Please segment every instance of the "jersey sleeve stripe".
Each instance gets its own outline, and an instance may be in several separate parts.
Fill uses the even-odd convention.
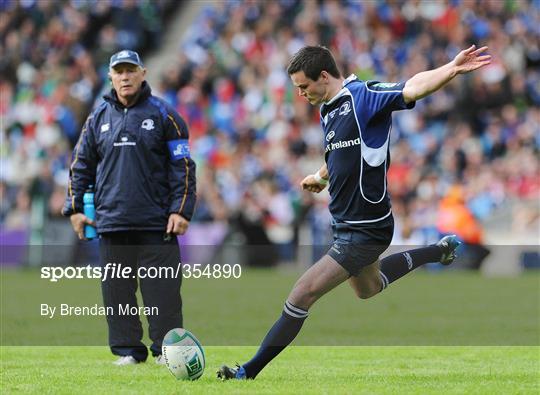
[[[402,93],[402,90],[376,90],[370,89],[367,83],[368,82],[364,82],[365,88],[369,91],[375,93]]]

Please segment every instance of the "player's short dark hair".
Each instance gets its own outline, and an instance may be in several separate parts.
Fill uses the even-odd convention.
[[[335,78],[340,78],[341,75],[332,54],[329,49],[323,46],[305,46],[294,55],[289,64],[287,70],[289,76],[302,70],[307,77],[315,81],[319,78],[320,74],[323,70],[326,71]]]

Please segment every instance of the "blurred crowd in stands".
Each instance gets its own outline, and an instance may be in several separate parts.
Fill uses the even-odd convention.
[[[250,243],[279,245],[282,259],[293,259],[290,246],[295,243],[325,244],[330,231],[326,191],[316,196],[299,190],[300,180],[320,167],[324,159],[318,111],[297,95],[285,71],[289,59],[301,46],[323,44],[334,52],[344,76],[354,73],[363,80],[403,81],[416,73],[442,65],[471,44],[488,45],[494,62],[483,70],[456,78],[447,88],[417,103],[415,109],[394,114],[392,163],[387,180],[397,224],[394,244],[422,244],[432,242],[443,232],[454,232],[470,243],[483,243],[483,224],[498,212],[512,210],[513,222],[506,225],[518,234],[538,227],[540,120],[540,2],[536,0],[482,1],[346,1],[248,0],[205,2],[178,49],[177,61],[169,65],[153,90],[173,104],[190,126],[192,152],[198,165],[198,204],[194,222],[227,224],[230,236],[235,234]],[[119,48],[133,48],[144,54],[147,48],[159,50],[163,15],[174,5],[174,1],[39,1],[22,1],[14,8],[1,1],[2,13],[0,17],[0,75],[2,130],[1,222],[6,227],[28,226],[33,196],[44,196],[50,217],[58,215],[64,197],[70,154],[88,110],[99,100],[106,82],[108,56]],[[306,239],[299,230],[307,224],[311,235]]]
[[[173,0],[71,1],[43,0],[0,1],[0,94],[1,138],[0,219],[3,229],[25,229],[31,226],[31,218],[59,216],[64,199],[72,148],[76,143],[82,126],[97,97],[108,87],[108,63],[110,55],[121,48],[131,48],[142,51],[159,46],[164,20],[168,12],[177,5]],[[38,209],[44,212],[30,215]]]

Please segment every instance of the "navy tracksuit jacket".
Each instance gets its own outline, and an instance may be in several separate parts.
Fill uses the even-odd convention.
[[[139,101],[133,106],[127,109],[118,101],[114,91],[104,96],[105,102],[96,108],[86,121],[73,154],[67,198],[62,213],[67,216],[83,210],[83,194],[90,185],[95,185],[96,222],[98,233],[133,230],[165,230],[169,214],[177,213],[190,220],[194,210],[196,198],[195,164],[189,155],[188,130],[184,121],[166,102],[152,95],[149,85],[144,81]]]

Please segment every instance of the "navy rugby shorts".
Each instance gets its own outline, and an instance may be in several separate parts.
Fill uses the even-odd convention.
[[[391,216],[380,223],[374,224],[368,227],[365,226],[354,228],[344,223],[332,223],[333,235],[334,241],[327,253],[332,258],[353,276],[357,276],[362,268],[371,264],[376,261],[379,257],[389,246],[393,237],[394,225],[393,217]]]

